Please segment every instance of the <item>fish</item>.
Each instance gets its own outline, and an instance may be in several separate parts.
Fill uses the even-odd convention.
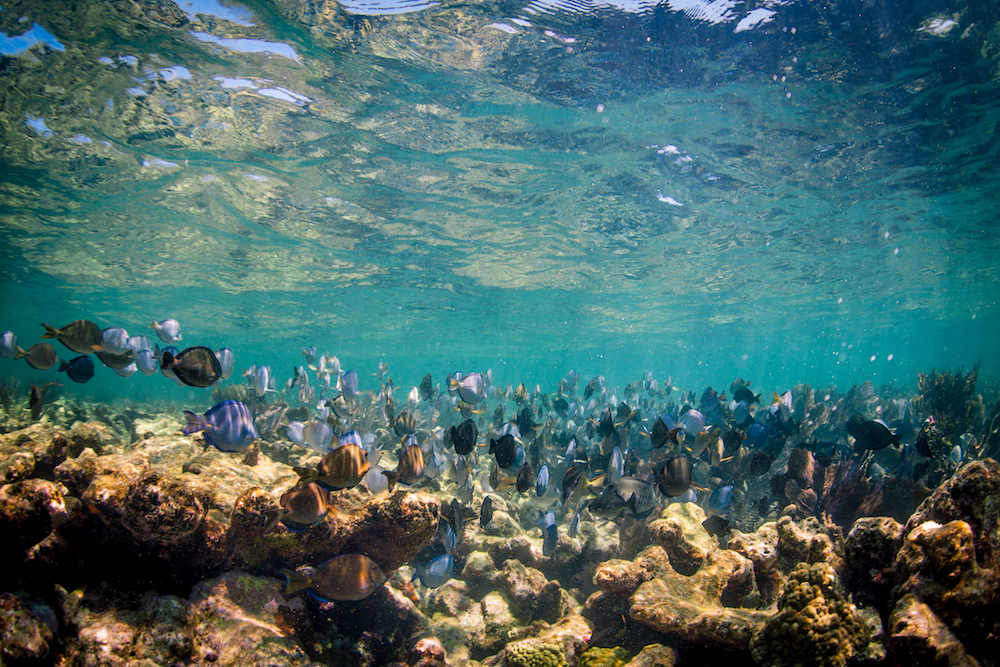
[[[606,484],[600,494],[587,505],[588,511],[595,516],[600,518],[612,520],[616,519],[623,515],[629,511],[629,507],[619,494],[613,484]],[[632,503],[634,508],[635,501],[633,499]]]
[[[439,538],[446,553],[450,555],[454,555],[457,544],[457,535],[449,522],[443,518],[442,519],[439,525]]]
[[[47,370],[54,366],[58,359],[54,347],[48,343],[38,343],[25,350],[17,346],[16,350],[15,359],[24,359],[33,368],[40,370]]]
[[[494,462],[488,480],[489,486],[489,490],[498,491],[502,491],[516,484],[516,480],[509,478],[503,476],[500,466]]]
[[[435,394],[431,376],[428,372],[423,378],[418,388],[419,395],[422,400],[429,400],[433,399]]]
[[[160,340],[168,344],[175,344],[183,338],[180,332],[181,324],[175,319],[169,318],[159,321],[154,320],[149,327],[155,331]]]
[[[414,433],[416,425],[415,423],[415,419],[411,413],[404,411],[396,417],[393,429],[398,438],[406,435]]]
[[[425,566],[418,563],[411,581],[419,579],[422,585],[429,588],[435,588],[439,587],[451,579],[454,574],[455,563],[453,555],[447,553],[432,560]]]
[[[111,355],[121,355],[126,353],[129,349],[128,344],[129,336],[126,330],[120,327],[109,327],[100,331],[99,350]]]
[[[702,522],[702,525],[709,534],[723,539],[730,531],[731,522],[720,515],[712,515]]]
[[[542,551],[543,555],[547,557],[551,556],[554,552],[558,541],[558,528],[555,522],[554,512],[549,511],[543,514],[540,510],[539,513],[539,525],[542,529],[543,536]]]
[[[70,350],[82,355],[89,355],[101,346],[101,332],[97,324],[87,320],[79,319],[58,329],[47,324],[41,324],[47,331],[41,338],[55,338]]]
[[[689,489],[692,479],[691,461],[685,455],[677,455],[668,459],[656,470],[657,486],[663,495],[669,497],[677,497],[682,495]]]
[[[742,429],[746,429],[753,419],[750,408],[750,404],[746,401],[734,401],[732,409],[733,420],[737,426]]]
[[[343,394],[335,398],[330,404],[332,410],[336,416],[342,419],[348,419],[353,416],[355,408],[353,401],[347,399]]]
[[[718,409],[721,403],[718,393],[711,388],[713,387],[708,387],[701,396],[700,405],[701,411],[704,413],[709,413]]]
[[[155,352],[150,350],[141,350],[136,353],[134,362],[141,373],[148,376],[156,373],[158,369],[158,360]]]
[[[516,420],[516,424],[521,435],[526,438],[531,437],[534,433],[538,424],[535,423],[531,406],[527,405],[518,414]]]
[[[466,486],[469,482],[472,472],[470,464],[465,456],[459,455],[453,461],[456,484],[460,487]]]
[[[359,378],[358,373],[352,369],[345,372],[341,378],[341,390],[345,398],[349,401],[353,401],[359,394]]]
[[[255,395],[259,398],[263,397],[269,389],[271,378],[271,370],[270,366],[257,366],[254,370],[252,377],[253,386]],[[221,377],[221,366],[220,364],[219,376]]]
[[[186,436],[202,430],[204,439],[220,450],[226,452],[240,452],[246,450],[259,437],[254,425],[253,417],[246,405],[236,400],[227,400],[216,404],[205,413],[203,417],[189,411],[183,411],[188,423],[183,431]]]
[[[330,512],[330,494],[316,483],[309,484],[296,486],[282,494],[279,500],[279,509],[269,515],[269,522],[264,530],[265,534],[280,522],[287,528],[296,532],[301,532],[323,521]]]
[[[232,375],[234,368],[234,353],[229,347],[224,347],[214,351],[214,353],[219,363],[221,371],[221,380],[228,380]]]
[[[129,365],[133,363],[137,356],[135,351],[129,349],[121,354],[115,354],[99,350],[95,351],[96,357],[106,366],[116,370],[126,369]]]
[[[587,468],[589,464],[577,461],[572,464],[567,470],[562,481],[562,502],[564,506],[571,496],[579,482],[584,472]]]
[[[678,439],[678,435],[682,429],[679,427],[669,428],[661,416],[654,423],[652,431],[650,435],[652,446],[659,449],[669,442],[679,445]]]
[[[582,506],[578,505],[568,525],[567,533],[570,538],[575,538],[579,534]]]
[[[624,456],[620,447],[616,446],[612,451],[611,458],[608,464],[607,475],[608,483],[615,484],[624,476]]]
[[[547,465],[542,465],[536,478],[535,488],[537,497],[543,497],[547,492],[549,481],[549,471]]]
[[[388,481],[388,490],[392,491],[396,483],[400,483],[408,485],[416,483],[424,474],[425,466],[423,451],[412,434],[405,437],[401,446],[402,450],[396,470],[383,472]]]
[[[505,469],[514,464],[517,453],[515,440],[512,434],[508,433],[497,439],[490,439],[489,453],[494,455],[497,463],[500,467]]]
[[[733,390],[733,400],[737,402],[746,402],[748,406],[754,403],[760,403],[760,394],[754,394],[746,384],[735,387]]]
[[[733,499],[734,493],[734,488],[731,484],[717,488],[710,494],[707,505],[708,512],[712,514],[724,514],[728,511]]]
[[[652,485],[642,480],[632,477],[624,476],[615,485],[618,494],[626,504],[632,517],[641,520],[647,517],[659,505]]]
[[[15,358],[18,350],[16,335],[11,331],[7,330],[0,334],[0,356],[8,358]]]
[[[326,602],[362,600],[370,595],[388,579],[378,564],[367,556],[360,554],[345,554],[326,561],[311,571],[310,575],[284,569],[280,571],[287,579],[283,593],[289,596],[304,589],[319,600]]]
[[[120,368],[113,368],[114,372],[121,377],[130,377],[135,374],[138,370],[138,366],[135,362],[131,362]],[[102,354],[101,352],[96,354]]]
[[[363,480],[367,488],[373,495],[377,495],[383,491],[387,491],[389,487],[385,468],[378,465],[372,464],[364,475]]]
[[[705,431],[706,422],[704,417],[700,411],[693,409],[689,409],[680,420],[680,424],[683,428],[685,434],[697,434]]]
[[[522,494],[527,492],[534,484],[534,475],[530,463],[525,461],[518,474],[516,484],[517,491]]]
[[[61,359],[58,372],[65,372],[72,381],[79,383],[84,383],[90,380],[94,375],[94,362],[90,356],[79,356],[68,362]]]
[[[859,415],[854,415],[846,422],[845,431],[855,439],[854,448],[857,453],[862,453],[867,450],[881,450],[893,445],[898,446],[902,437],[898,434],[894,434],[882,420],[865,420]]]
[[[337,447],[326,455],[315,468],[294,467],[294,471],[300,475],[300,484],[315,482],[328,491],[336,491],[356,487],[368,471],[370,467],[366,451],[352,442]]]
[[[453,376],[448,378],[448,392],[454,395],[457,394],[463,402],[473,405],[477,404],[486,398],[486,383],[482,374],[477,372],[474,372],[467,375],[458,377]]]
[[[492,522],[493,516],[493,502],[492,497],[488,495],[484,497],[481,507],[479,519],[480,526],[483,530]]]
[[[53,382],[49,382],[44,384],[40,387],[34,384],[31,385],[29,392],[29,408],[32,420],[36,421],[40,418],[43,407],[46,394],[49,388],[53,386],[62,386],[62,383]]]
[[[161,361],[161,370],[171,370],[179,380],[189,386],[204,388],[211,386],[221,377],[222,371],[219,361],[212,350],[206,347],[196,346],[185,349],[176,355],[164,350]]]
[[[306,358],[307,365],[314,366],[317,361],[317,347],[313,344],[302,349],[301,355],[304,355]]]
[[[302,442],[307,447],[313,450],[324,454],[328,452],[332,443],[334,434],[332,429],[326,421],[319,419],[313,419],[306,423],[302,426],[301,433]]]

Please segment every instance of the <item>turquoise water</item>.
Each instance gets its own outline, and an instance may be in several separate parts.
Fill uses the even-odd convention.
[[[24,348],[40,339],[42,322],[60,326],[80,317],[146,334],[151,319],[179,318],[186,344],[233,348],[237,369],[269,363],[282,383],[309,344],[360,371],[363,388],[378,386],[371,374],[383,359],[399,386],[416,385],[424,374],[493,369],[497,381],[553,386],[570,369],[621,386],[648,373],[695,392],[742,376],[764,391],[804,383],[842,388],[865,381],[914,388],[917,372],[982,364],[981,383],[998,377],[998,147],[1000,51],[997,3],[702,4],[632,3],[327,3],[3,3],[0,129],[0,329],[13,330]],[[175,386],[160,376],[121,378],[100,367],[92,382],[63,390],[81,396],[209,402],[208,392]],[[0,358],[0,373],[30,382],[66,379]]]

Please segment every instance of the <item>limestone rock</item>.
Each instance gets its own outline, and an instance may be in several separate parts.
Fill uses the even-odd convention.
[[[625,667],[673,667],[677,662],[677,654],[672,648],[658,644],[651,644],[644,647]]]
[[[671,565],[676,572],[685,575],[692,575],[701,567],[710,552],[717,547],[717,540],[701,527],[701,523],[706,518],[703,511],[693,503],[671,503],[661,513],[660,517],[648,526],[653,539],[662,546],[668,555]]]
[[[902,526],[890,517],[866,517],[856,521],[845,541],[845,563],[847,567],[847,576],[844,583],[853,593],[856,601],[876,604],[883,608],[888,602],[888,597],[893,581],[893,565],[902,542]]]

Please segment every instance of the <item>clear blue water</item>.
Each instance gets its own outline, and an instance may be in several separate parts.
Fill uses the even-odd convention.
[[[60,326],[80,317],[142,333],[153,318],[179,318],[186,343],[234,349],[237,369],[269,363],[282,383],[308,344],[335,355],[373,388],[376,363],[385,360],[399,387],[416,384],[424,374],[493,369],[498,381],[550,387],[571,368],[620,386],[649,372],[694,391],[742,377],[764,390],[864,382],[914,388],[917,372],[982,364],[981,383],[1000,372],[997,208],[1000,48],[997,3],[835,3],[560,3],[519,3],[112,3],[4,2],[1,13],[0,116],[0,329],[13,330],[24,348],[40,339],[42,322]],[[63,389],[74,395],[209,403],[208,391],[179,387],[159,376],[122,378],[101,367],[90,383]],[[36,383],[65,377],[0,358],[0,374]]]

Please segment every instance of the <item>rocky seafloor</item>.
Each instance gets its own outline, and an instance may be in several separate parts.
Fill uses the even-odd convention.
[[[416,488],[372,495],[362,487],[335,494],[335,511],[309,531],[263,530],[281,495],[297,481],[294,456],[267,443],[240,454],[216,451],[197,436],[180,435],[181,421],[171,414],[108,414],[106,422],[43,417],[39,422],[9,420],[0,442],[0,610],[0,665],[108,665],[506,665],[511,667],[698,664],[707,660],[735,665],[995,665],[1000,632],[1000,465],[991,459],[968,463],[930,494],[904,524],[888,517],[861,517],[847,530],[791,507],[750,533],[733,530],[724,542],[704,529],[705,512],[693,503],[669,503],[644,521],[586,522],[574,539],[561,530],[554,554],[543,555],[533,507],[496,493],[497,511],[485,530],[470,519],[460,533],[455,578],[432,590],[410,582],[408,563],[433,540],[446,505],[444,497]],[[362,601],[325,603],[302,593],[285,596],[282,570],[314,565],[341,553],[366,553],[391,577],[388,582]]]

